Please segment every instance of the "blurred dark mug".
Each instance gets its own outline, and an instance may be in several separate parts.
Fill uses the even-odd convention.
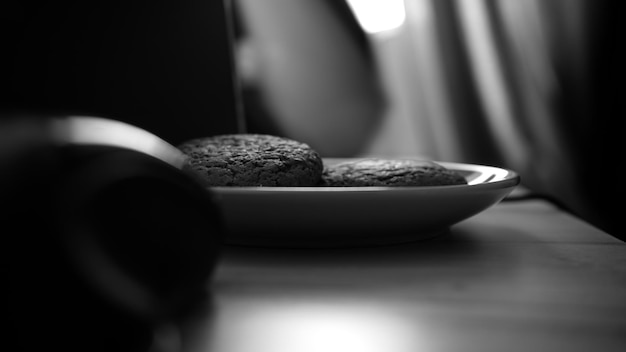
[[[33,350],[57,347],[62,350],[101,351],[140,351],[150,348],[155,326],[178,319],[192,306],[206,298],[212,274],[219,255],[221,229],[219,211],[209,190],[203,186],[188,167],[186,157],[177,149],[151,133],[115,120],[91,117],[36,117],[22,115],[0,120],[0,207],[3,267],[6,272],[8,297],[3,300],[10,324],[8,339],[15,343],[12,350]]]

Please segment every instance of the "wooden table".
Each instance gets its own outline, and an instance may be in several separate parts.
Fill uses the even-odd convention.
[[[454,226],[449,233],[428,241],[399,245],[367,248],[298,250],[227,247],[212,283],[213,300],[210,307],[188,324],[182,339],[184,351],[249,352],[310,352],[315,351],[374,352],[463,351],[626,351],[626,244],[541,200],[503,201],[480,214]]]

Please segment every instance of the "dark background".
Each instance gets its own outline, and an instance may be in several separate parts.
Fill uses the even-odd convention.
[[[72,0],[48,1],[24,1],[10,0],[2,3],[0,10],[1,76],[0,107],[7,114],[16,111],[45,113],[93,115],[122,120],[146,129],[175,144],[189,138],[237,131],[238,96],[234,77],[231,36],[228,1],[189,0],[185,1],[149,0],[76,1]]]

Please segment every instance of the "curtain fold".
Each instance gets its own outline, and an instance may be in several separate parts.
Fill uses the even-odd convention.
[[[416,71],[414,76],[396,74],[395,89],[404,91],[395,101],[407,107],[404,119],[415,119],[413,135],[415,139],[426,134],[431,137],[405,145],[417,145],[416,155],[425,153],[434,159],[498,165],[514,169],[521,174],[523,184],[535,191],[558,199],[575,213],[612,232],[620,232],[616,211],[605,204],[616,187],[602,186],[602,174],[595,170],[614,160],[624,160],[619,134],[626,132],[623,127],[624,111],[621,94],[625,82],[618,82],[618,90],[608,88],[611,72],[623,80],[624,64],[616,59],[620,43],[619,1],[552,0],[405,0],[408,21],[394,38],[386,39],[386,48],[405,48],[385,56],[408,55],[412,62],[394,70]],[[401,139],[387,139],[388,144],[402,144]],[[382,66],[401,62],[388,60]],[[623,186],[616,192],[623,195]],[[392,47],[390,41],[398,42]]]
[[[584,70],[580,59],[584,54],[584,36],[576,36],[577,46],[567,46],[577,34],[573,29],[584,28],[581,7],[585,4],[578,0],[568,1],[566,9],[560,0],[539,1],[535,0],[518,1],[504,0],[456,0],[457,9],[462,22],[466,45],[471,57],[471,66],[484,110],[483,118],[489,123],[492,138],[503,153],[505,165],[520,171],[524,175],[525,183],[537,191],[555,196],[577,209],[581,209],[585,206],[579,191],[581,183],[577,173],[578,162],[575,151],[568,145],[566,133],[569,123],[575,124],[576,115],[566,120],[559,101],[571,97],[565,85],[567,81],[577,87],[582,85],[576,75]],[[559,62],[562,56],[576,58],[570,61]],[[580,103],[573,100],[570,104]],[[566,26],[567,22],[575,25]]]

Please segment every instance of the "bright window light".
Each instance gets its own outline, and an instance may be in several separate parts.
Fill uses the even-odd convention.
[[[375,301],[337,300],[333,299],[326,301],[311,301],[304,302],[296,300],[262,301],[221,311],[207,349],[211,351],[246,352],[266,351],[279,352],[382,352],[386,351],[401,352],[430,351],[434,349],[424,337],[424,326],[419,318],[412,316],[409,321],[403,311],[398,311],[393,305],[381,304]]]
[[[405,15],[404,0],[347,0],[362,28],[369,33],[376,33],[390,30],[398,27],[402,25],[405,19]]]

